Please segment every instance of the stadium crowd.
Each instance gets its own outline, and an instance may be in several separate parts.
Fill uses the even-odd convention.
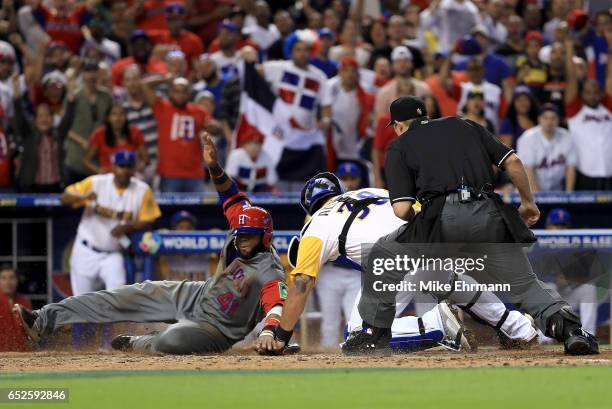
[[[201,192],[207,187],[198,134],[206,128],[223,151],[228,171],[248,191],[296,191],[314,172],[336,168],[341,161],[351,161],[373,177],[363,179],[373,186],[384,187],[383,167],[386,147],[395,136],[392,128],[387,128],[389,103],[399,95],[410,94],[424,97],[431,118],[458,114],[483,125],[516,150],[528,168],[533,190],[612,190],[612,79],[609,54],[612,46],[612,19],[607,1],[557,0],[354,0],[264,1],[242,0],[34,0],[20,1],[4,0],[0,12],[0,192],[57,192],[88,175],[110,171],[113,154],[122,148],[136,152],[138,176],[161,192]],[[245,64],[254,63],[274,94],[289,108],[291,116],[278,142],[261,133],[257,123],[249,123],[240,102],[245,90]],[[501,173],[497,188],[513,189]]]

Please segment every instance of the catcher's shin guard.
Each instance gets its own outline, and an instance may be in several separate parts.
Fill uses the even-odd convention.
[[[582,329],[579,317],[573,312],[569,306],[564,306],[556,313],[551,316],[548,321],[546,335],[564,343],[565,353],[572,355],[586,355],[599,353],[599,347],[597,338]]]

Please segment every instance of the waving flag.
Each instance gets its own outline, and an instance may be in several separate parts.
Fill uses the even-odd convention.
[[[284,145],[283,140],[291,113],[288,106],[272,92],[269,85],[256,70],[253,63],[245,63],[244,83],[240,103],[238,124],[236,128],[235,140],[236,146],[240,146],[245,137],[251,133],[258,132],[264,136],[263,148],[272,156],[275,161],[279,161]]]

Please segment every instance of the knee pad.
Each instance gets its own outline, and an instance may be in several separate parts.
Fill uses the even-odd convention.
[[[546,335],[559,341],[564,341],[572,330],[581,327],[581,322],[579,316],[570,308],[572,307],[565,305],[548,319],[545,336]]]

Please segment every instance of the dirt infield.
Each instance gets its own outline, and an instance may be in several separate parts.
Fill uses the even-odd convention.
[[[319,368],[461,368],[519,366],[523,367],[538,366],[612,365],[612,348],[607,346],[602,348],[601,355],[577,357],[564,355],[561,347],[549,348],[537,348],[526,351],[503,351],[493,348],[484,349],[472,354],[453,353],[445,350],[432,350],[418,353],[395,355],[388,357],[346,357],[336,353],[327,353],[315,352],[283,357],[261,357],[250,352],[233,350],[223,355],[205,356],[153,356],[114,352],[63,352],[5,353],[0,356],[0,372],[55,371],[128,370],[189,369],[203,370],[284,369]]]

